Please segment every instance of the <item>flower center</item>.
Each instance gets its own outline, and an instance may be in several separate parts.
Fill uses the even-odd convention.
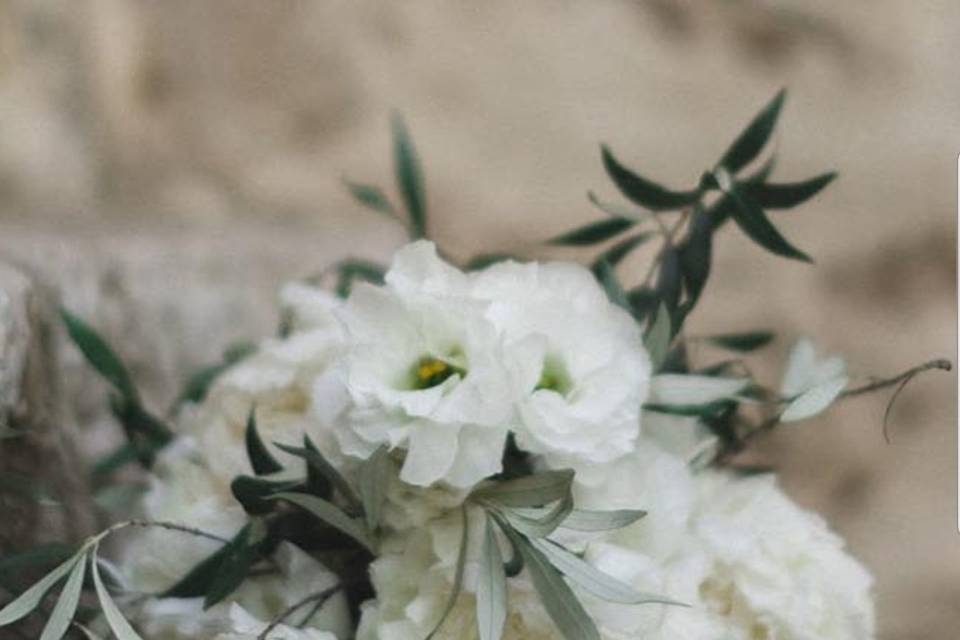
[[[570,377],[561,359],[555,356],[547,356],[544,361],[540,379],[534,390],[548,390],[556,392],[562,395],[566,395],[572,388]]]
[[[413,387],[418,390],[428,389],[441,384],[447,379],[454,375],[465,376],[466,372],[465,368],[456,365],[446,360],[431,356],[424,356],[417,361],[413,368]]]

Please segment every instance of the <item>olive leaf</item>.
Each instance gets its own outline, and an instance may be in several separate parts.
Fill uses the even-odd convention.
[[[117,354],[94,328],[65,308],[61,308],[60,313],[71,339],[84,356],[86,360],[121,396],[129,401],[139,402],[139,395],[127,369]]]
[[[603,163],[606,171],[623,195],[633,202],[654,211],[679,209],[692,204],[700,197],[700,191],[675,191],[642,177],[621,165],[606,145],[601,145]]]
[[[625,218],[615,218],[611,217],[593,222],[567,232],[548,240],[549,244],[565,246],[588,246],[609,240],[635,225],[636,221]]]
[[[764,107],[738,136],[719,160],[718,164],[724,167],[731,173],[735,173],[754,160],[766,144],[774,129],[786,96],[785,90],[781,90]]]
[[[800,204],[811,198],[833,181],[837,174],[833,172],[829,172],[804,181],[793,183],[769,183],[765,182],[751,183],[745,183],[742,188],[762,206],[771,209],[778,209],[791,208]]]
[[[109,627],[117,640],[142,640],[141,636],[135,632],[121,612],[103,582],[99,570],[97,553],[99,545],[95,545],[90,558],[92,574],[95,588],[102,611]]]
[[[321,521],[337,529],[356,541],[372,553],[376,553],[376,546],[374,541],[369,535],[364,525],[359,520],[352,518],[341,509],[330,502],[309,494],[288,492],[282,492],[270,496],[266,499],[286,501],[302,509]]]
[[[651,232],[640,232],[625,239],[619,242],[612,247],[603,252],[596,258],[591,266],[591,270],[598,276],[605,263],[611,267],[615,267],[628,255],[635,249],[641,246],[655,235]]]
[[[803,392],[800,396],[792,400],[780,416],[779,420],[785,423],[798,421],[809,418],[825,410],[842,392],[848,384],[848,376],[842,375],[824,381]]]
[[[279,443],[274,443],[279,449],[287,453],[304,459],[308,466],[308,471],[322,478],[336,490],[347,503],[348,510],[359,515],[363,510],[363,505],[353,488],[343,475],[324,457],[309,438],[304,436],[304,447],[295,447]]]
[[[251,407],[248,415],[245,432],[245,446],[247,455],[255,475],[260,476],[278,472],[284,467],[275,459],[261,439],[258,432],[255,407]]]
[[[409,216],[411,237],[416,239],[427,237],[427,227],[426,208],[422,173],[418,157],[404,120],[399,113],[393,113],[391,121],[393,136],[393,146],[395,177],[397,185]]]
[[[40,640],[60,640],[67,631],[76,612],[83,586],[87,556],[85,551],[72,566],[66,582],[40,636]]]
[[[83,548],[48,573],[15,599],[0,610],[0,626],[6,626],[24,617],[33,611],[40,603],[48,591],[83,561],[87,548]]]
[[[358,280],[376,285],[382,285],[384,281],[385,268],[381,265],[370,261],[359,259],[347,259],[337,263],[336,268],[338,276],[335,291],[338,296],[342,298],[348,297],[352,289],[354,282]]]
[[[368,530],[373,533],[380,525],[381,513],[386,496],[386,491],[391,463],[388,446],[381,446],[366,460],[361,464],[358,474],[358,487]]]
[[[498,511],[511,526],[529,538],[541,538],[550,535],[566,520],[573,508],[573,501],[572,496],[569,492],[564,497],[557,501],[555,505],[535,515],[529,515],[515,509],[507,508],[498,509]]]
[[[355,200],[372,210],[395,219],[399,218],[395,209],[381,189],[377,186],[358,183],[345,179],[344,178],[343,182]]]
[[[732,198],[735,206],[732,212],[732,216],[735,222],[745,234],[761,246],[778,255],[803,261],[813,262],[809,256],[789,243],[775,227],[752,196],[735,183],[731,183],[724,188]]]
[[[651,361],[654,371],[658,370],[664,361],[670,346],[673,332],[671,324],[670,314],[665,305],[661,303],[658,308],[658,312],[644,337],[644,345]]]
[[[769,331],[762,330],[739,333],[720,334],[704,338],[710,343],[729,350],[739,352],[750,352],[768,345],[774,339],[775,334]]]
[[[569,493],[574,474],[571,469],[545,471],[509,480],[499,481],[483,485],[472,492],[471,497],[480,500],[486,500],[499,506],[514,507],[525,507],[545,505],[565,498]]]
[[[681,604],[665,597],[641,592],[592,566],[559,544],[548,539],[531,540],[531,544],[545,556],[553,566],[568,578],[587,591],[607,601],[625,604],[646,604],[650,603],[669,604]]]
[[[438,621],[431,632],[427,635],[425,640],[431,640],[443,624],[456,604],[462,590],[468,549],[469,541],[469,522],[466,504],[461,507],[462,523],[462,528],[461,537],[455,571],[453,584],[444,608]]]
[[[193,373],[187,380],[180,392],[175,402],[175,406],[188,402],[199,403],[206,397],[213,383],[226,371],[234,365],[253,354],[256,350],[256,345],[249,343],[239,343],[225,349],[221,362],[203,367]]]
[[[507,613],[507,587],[504,563],[490,514],[485,514],[484,536],[480,556],[480,563],[476,593],[476,617],[480,640],[501,640]]]
[[[220,602],[236,590],[247,576],[252,566],[258,557],[257,549],[251,538],[252,524],[247,524],[240,531],[224,548],[225,552],[213,573],[210,581],[205,590],[204,609],[208,609]]]

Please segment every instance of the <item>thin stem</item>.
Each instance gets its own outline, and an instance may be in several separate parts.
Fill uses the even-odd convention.
[[[952,363],[946,359],[934,359],[910,369],[892,378],[878,380],[857,388],[846,390],[840,394],[840,398],[852,397],[895,385],[916,375],[925,371],[936,369],[946,371],[952,371]]]
[[[664,241],[652,262],[642,282],[642,287],[648,286],[654,275],[660,262],[667,250],[673,246],[673,241],[676,236],[683,225],[687,220],[689,216],[689,211],[684,211],[682,215],[672,227],[668,228],[662,221],[657,213],[652,211],[653,217],[660,228]]]
[[[168,530],[180,532],[217,541],[225,544],[231,541],[229,539],[192,527],[173,522],[133,519],[112,525],[99,534],[91,538],[90,544],[95,544],[110,535],[120,530],[131,527],[148,528],[162,528]]]
[[[315,602],[321,605],[330,597],[335,593],[343,588],[343,584],[338,584],[321,591],[313,593],[292,605],[271,621],[257,637],[257,640],[266,640],[270,632],[299,610],[308,604]]]

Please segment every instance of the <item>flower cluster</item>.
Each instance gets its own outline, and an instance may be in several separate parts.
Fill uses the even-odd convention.
[[[466,497],[494,479],[512,475],[510,452],[522,454],[527,470],[573,469],[572,497],[578,516],[643,509],[647,515],[619,529],[558,526],[550,537],[597,571],[634,590],[661,596],[660,603],[628,604],[607,600],[574,584],[574,589],[603,638],[863,639],[873,636],[870,578],[819,518],[795,506],[769,477],[739,478],[723,471],[697,469],[689,460],[710,441],[698,419],[643,410],[645,402],[687,406],[735,393],[744,385],[736,379],[670,374],[654,375],[635,322],[610,301],[589,271],[569,263],[504,263],[466,274],[440,259],[429,242],[417,242],[399,250],[383,286],[359,285],[342,305],[320,290],[298,285],[284,289],[284,300],[294,321],[288,337],[263,342],[257,353],[225,373],[202,405],[184,411],[179,444],[166,450],[144,506],[147,517],[185,522],[229,538],[247,521],[229,489],[235,476],[253,471],[245,453],[245,422],[253,405],[265,442],[296,443],[304,433],[350,478],[382,447],[389,451],[380,543],[369,570],[374,594],[360,606],[357,637],[366,640],[409,640],[474,637],[477,627],[476,603],[483,565],[484,511]],[[288,542],[274,555],[280,574],[249,578],[229,599],[204,612],[198,599],[156,599],[140,611],[141,626],[153,638],[255,638],[269,620],[303,597],[338,578]],[[171,552],[169,531],[149,531],[126,546],[122,568],[134,590],[155,593],[167,588],[217,546],[188,539]],[[527,570],[509,579],[509,605],[502,623],[502,638],[532,640],[560,635]],[[351,638],[355,633],[342,595],[326,601],[301,630],[280,624],[270,633],[279,638]],[[458,559],[465,522],[470,534],[458,584]],[[511,542],[497,530],[493,539],[507,559]],[[279,459],[285,452],[267,444]]]

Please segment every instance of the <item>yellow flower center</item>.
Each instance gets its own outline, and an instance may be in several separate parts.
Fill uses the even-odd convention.
[[[462,377],[466,374],[466,370],[442,359],[430,356],[426,356],[419,359],[415,364],[413,368],[414,388],[419,390],[428,389],[437,386],[453,375],[459,375]]]

